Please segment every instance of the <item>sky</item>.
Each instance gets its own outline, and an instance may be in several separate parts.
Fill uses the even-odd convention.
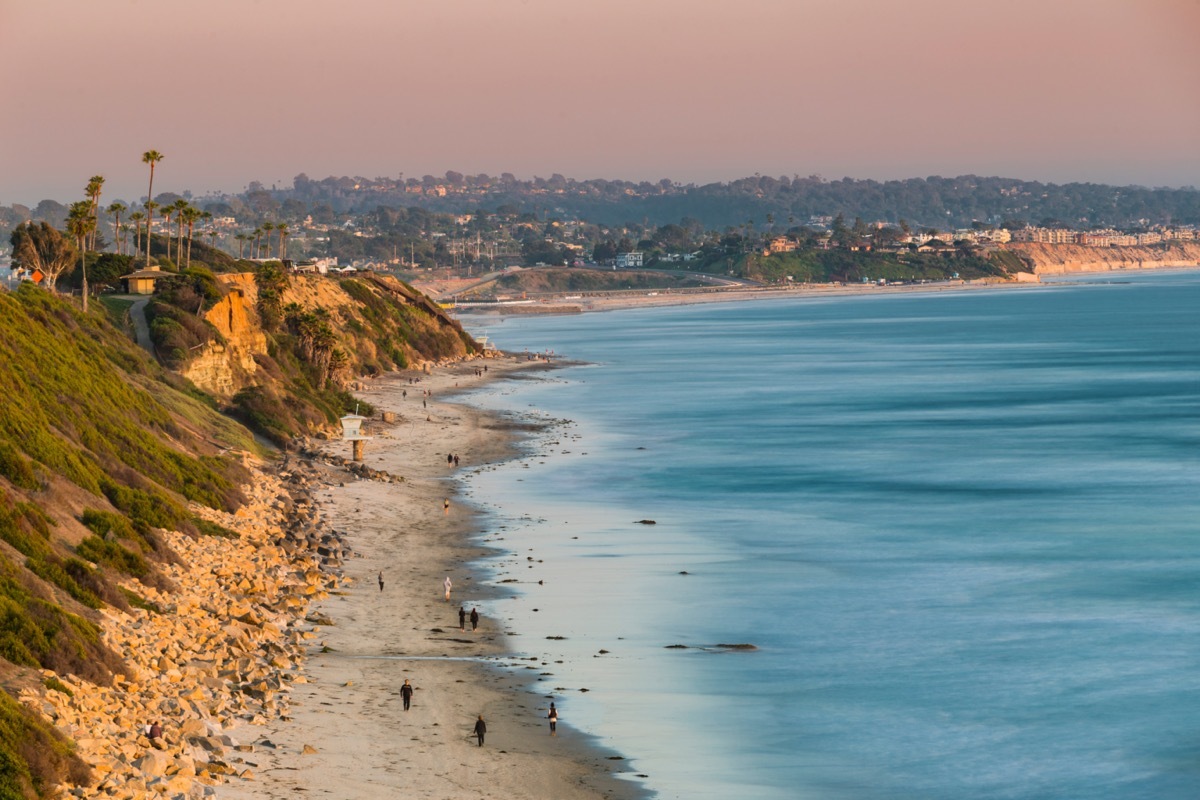
[[[79,200],[91,175],[105,176],[105,200],[144,198],[149,174],[140,154],[154,148],[165,156],[155,171],[155,191],[238,192],[254,181],[287,188],[295,176],[417,177],[461,172],[706,183],[759,174],[887,179],[978,174],[1060,183],[1076,181],[1153,186],[1200,186],[1200,0],[487,0],[0,0],[0,204]]]

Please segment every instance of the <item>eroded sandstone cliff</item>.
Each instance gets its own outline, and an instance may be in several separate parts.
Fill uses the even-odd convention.
[[[1200,268],[1200,242],[1178,242],[1167,246],[1107,247],[1088,247],[1077,245],[1060,245],[1033,243],[1010,243],[1004,247],[1014,252],[1030,266],[1030,270],[1038,275],[1171,268]]]

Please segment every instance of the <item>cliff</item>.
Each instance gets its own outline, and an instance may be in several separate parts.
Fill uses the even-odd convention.
[[[1200,268],[1200,242],[1177,242],[1166,246],[1113,247],[1088,247],[1076,245],[1059,245],[1032,243],[1012,243],[1004,245],[1004,249],[1014,253],[1029,265],[1031,271],[1038,275],[1171,268]]]
[[[223,341],[208,342],[188,364],[181,369],[181,374],[202,390],[221,397],[229,397],[252,382],[258,370],[256,356],[267,355],[267,338],[258,321],[254,308],[254,281],[251,275],[220,276],[230,289],[229,293],[203,316],[218,331]]]
[[[280,304],[292,313],[317,314],[328,321],[339,346],[347,356],[347,377],[462,358],[480,351],[461,326],[426,296],[393,278],[367,275],[338,280],[321,276],[290,276]],[[226,399],[271,377],[263,376],[263,361],[269,351],[269,339],[258,312],[258,289],[253,273],[216,275],[228,293],[203,315],[221,336],[198,349],[179,371],[202,390]]]

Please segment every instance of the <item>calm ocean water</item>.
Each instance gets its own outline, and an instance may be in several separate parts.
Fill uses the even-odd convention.
[[[643,784],[663,798],[1195,799],[1200,787],[1200,272],[1085,279],[1049,288],[935,295],[766,301],[466,324],[507,350],[549,350],[590,364],[476,393],[479,404],[575,421],[543,438],[527,457],[471,479],[472,497],[494,511],[485,540],[510,548],[516,557],[496,561],[495,580],[516,580],[517,597],[493,602],[487,611],[511,620],[516,650],[541,659],[541,686],[558,700],[564,723],[595,734],[627,756]],[[754,652],[719,650],[718,643],[754,643]]]

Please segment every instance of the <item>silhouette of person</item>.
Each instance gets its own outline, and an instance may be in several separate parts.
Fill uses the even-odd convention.
[[[478,746],[482,748],[486,732],[486,725],[482,716],[480,714],[474,726],[474,733],[478,739]]]
[[[405,679],[404,683],[401,688],[401,694],[403,702],[403,710],[408,711],[409,710],[413,692],[413,688],[408,679]]]

